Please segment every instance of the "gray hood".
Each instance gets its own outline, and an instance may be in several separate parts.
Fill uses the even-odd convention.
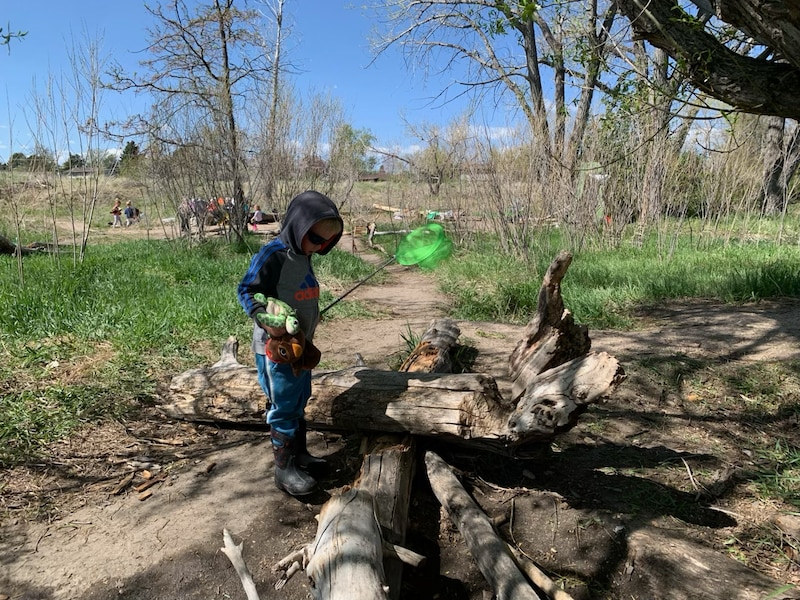
[[[336,206],[330,198],[316,191],[306,191],[296,196],[288,205],[282,224],[282,228],[279,236],[289,248],[298,254],[302,254],[302,241],[304,237],[313,226],[320,221],[328,219],[337,219],[341,225],[340,233],[326,247],[315,253],[322,255],[327,254],[338,242],[341,237],[343,229],[343,223]]]

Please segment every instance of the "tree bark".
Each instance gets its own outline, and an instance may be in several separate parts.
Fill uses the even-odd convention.
[[[771,216],[781,215],[785,206],[786,188],[783,178],[785,156],[783,146],[785,119],[781,117],[770,116],[765,118],[766,126],[763,151],[764,155],[764,165],[762,189],[762,211],[764,215]]]
[[[309,561],[305,571],[312,582],[311,593],[316,600],[388,600],[382,561],[383,552],[380,528],[374,513],[373,497],[364,489],[352,488],[347,491],[333,497],[324,505],[320,514],[316,538],[309,548]]]
[[[725,8],[729,17],[733,17],[735,5],[753,10],[757,14],[767,9],[768,4],[780,13],[778,18],[749,20],[741,28],[763,23],[767,25],[759,32],[773,50],[778,50],[788,62],[769,62],[735,53],[702,28],[702,22],[684,11],[676,0],[618,0],[619,10],[630,19],[636,36],[665,51],[673,58],[683,64],[692,83],[700,90],[741,110],[755,114],[776,115],[800,120],[800,103],[796,102],[800,94],[800,13],[791,10],[789,1],[768,3],[761,0],[730,0],[716,3]]]
[[[403,561],[395,555],[386,553],[386,544],[396,547],[402,547],[405,542],[416,454],[414,440],[409,436],[381,436],[376,439],[366,442],[372,445],[371,451],[364,458],[356,487],[370,493],[374,500],[375,517],[383,534],[384,548],[383,566],[384,570],[384,580],[388,586],[388,593],[390,600],[396,600],[400,595],[403,571]]]
[[[405,360],[398,370],[404,372],[451,373],[453,365],[451,351],[455,347],[461,332],[454,322],[448,319],[439,319],[433,323],[423,335],[416,347]]]
[[[519,398],[539,375],[547,370],[563,364],[587,353],[591,346],[587,328],[576,324],[570,312],[565,309],[560,286],[572,259],[572,255],[562,251],[551,264],[543,279],[538,296],[537,311],[526,326],[522,337],[512,352],[509,360],[510,372],[513,381],[512,400]]]

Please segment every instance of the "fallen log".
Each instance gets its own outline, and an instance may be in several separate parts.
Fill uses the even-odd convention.
[[[411,434],[457,441],[483,442],[497,449],[550,440],[573,424],[583,408],[609,394],[622,380],[621,368],[615,358],[605,353],[591,354],[540,377],[536,388],[513,407],[501,395],[493,378],[482,374],[434,374],[385,371],[357,367],[314,375],[312,383],[312,396],[306,408],[306,418],[311,428]],[[228,339],[222,360],[208,368],[193,369],[175,377],[168,390],[162,394],[161,409],[170,417],[201,422],[224,422],[263,427],[265,403],[254,368],[246,367],[235,361],[231,352],[237,345],[235,339]]]
[[[410,436],[394,436],[384,435],[373,439],[365,437],[362,444],[370,449],[361,451],[365,456],[355,486],[370,493],[374,500],[375,517],[382,533],[384,555],[383,568],[390,600],[397,600],[401,589],[403,569],[403,563],[419,566],[425,559],[404,548],[416,454],[414,439]]]
[[[16,256],[19,255],[27,255],[42,252],[44,248],[38,247],[25,247],[14,243],[6,237],[0,234],[0,254]]]
[[[530,584],[518,567],[506,544],[496,533],[489,518],[466,492],[448,466],[438,455],[430,451],[425,454],[425,462],[429,481],[434,494],[451,520],[457,527],[483,575],[492,587],[498,600],[546,600]]]
[[[404,372],[452,373],[452,351],[456,344],[461,331],[451,319],[440,319],[432,323],[419,341],[415,348],[409,355],[398,370]]]
[[[356,485],[332,497],[321,509],[315,541],[282,559],[272,569],[280,575],[275,589],[282,588],[286,581],[303,568],[311,583],[312,595],[319,600],[344,599],[397,599],[401,588],[402,564],[418,566],[425,561],[424,557],[404,547],[414,463],[413,439],[407,437],[400,441],[384,435],[373,443],[373,449],[364,459]]]
[[[547,442],[575,425],[587,406],[609,396],[626,377],[617,360],[608,354],[588,352],[591,344],[585,327],[577,325],[561,299],[560,284],[571,261],[571,254],[561,253],[551,265],[540,289],[537,311],[511,355],[509,365],[513,379],[512,398],[503,398],[493,377],[481,374],[433,374],[450,369],[450,350],[461,331],[449,319],[436,320],[402,368],[423,373],[383,371],[354,368],[314,375],[311,395],[305,417],[311,427],[349,431],[403,433],[485,444],[492,449],[507,451],[523,444]],[[229,337],[220,360],[209,368],[192,369],[175,377],[161,396],[161,408],[168,416],[192,421],[223,422],[263,427],[265,401],[257,381],[256,370],[239,364],[236,358],[238,343]]]
[[[323,507],[319,516],[319,523],[315,540],[309,548],[309,557],[306,572],[312,583],[311,589],[313,597],[318,600],[372,600],[389,599],[382,563],[383,550],[380,528],[374,513],[372,496],[365,489],[353,488],[331,498]]]

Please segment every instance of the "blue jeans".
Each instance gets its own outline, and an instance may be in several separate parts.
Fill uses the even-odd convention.
[[[271,429],[289,437],[295,438],[299,425],[299,420],[303,418],[305,408],[311,393],[311,371],[303,370],[298,376],[294,375],[291,365],[287,363],[276,363],[269,360],[265,355],[255,354],[259,383],[268,400],[268,405],[266,421],[270,425]]]

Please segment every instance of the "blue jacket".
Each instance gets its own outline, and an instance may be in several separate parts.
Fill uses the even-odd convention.
[[[327,197],[317,192],[309,191],[296,196],[288,206],[279,237],[264,245],[253,257],[249,267],[237,289],[238,300],[249,317],[254,320],[253,341],[252,346],[255,353],[264,355],[267,333],[257,322],[256,314],[266,311],[266,307],[255,300],[254,294],[259,293],[284,301],[295,309],[302,329],[307,339],[312,340],[319,318],[319,285],[313,270],[311,258],[302,253],[301,245],[304,237],[315,223],[330,218],[342,220],[334,203]],[[341,234],[317,253],[326,254],[338,242]]]

